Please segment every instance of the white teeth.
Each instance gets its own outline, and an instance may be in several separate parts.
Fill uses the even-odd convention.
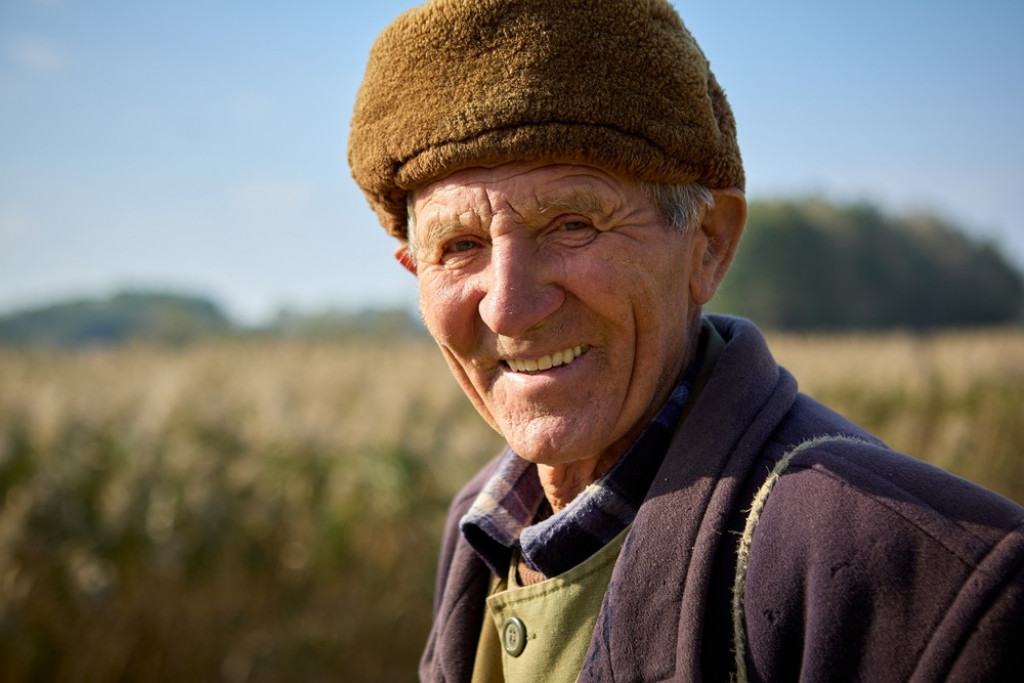
[[[582,346],[576,346],[536,359],[509,359],[506,361],[509,367],[514,370],[520,372],[531,372],[542,371],[570,363],[582,354],[584,350]]]

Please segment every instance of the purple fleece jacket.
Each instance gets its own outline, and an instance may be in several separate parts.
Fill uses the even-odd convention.
[[[726,343],[713,372],[677,432],[617,561],[580,675],[580,681],[726,681],[735,673],[732,602],[738,540],[755,494],[777,462],[796,447],[822,434],[855,437],[802,450],[790,463],[768,497],[751,543],[742,610],[748,680],[979,681],[1021,680],[1024,670],[1024,509],[988,491],[890,449],[848,421],[799,393],[793,376],[776,364],[757,328],[741,319],[709,316]],[[451,506],[441,552],[433,625],[419,671],[423,681],[470,681],[490,573],[459,533],[458,522],[494,468],[493,460],[458,494]]]

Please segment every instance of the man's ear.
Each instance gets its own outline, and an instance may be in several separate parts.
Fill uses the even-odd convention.
[[[713,190],[714,206],[704,211],[698,234],[693,235],[695,249],[693,271],[690,281],[691,298],[699,305],[704,305],[712,298],[730,266],[745,225],[747,213],[747,205],[744,193],[736,188]]]
[[[415,276],[417,273],[417,267],[416,262],[409,250],[409,245],[404,243],[394,251],[394,258],[407,270]]]

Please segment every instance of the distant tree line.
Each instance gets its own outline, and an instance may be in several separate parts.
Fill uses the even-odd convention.
[[[218,304],[205,297],[164,292],[131,291],[103,298],[68,301],[0,316],[0,345],[77,348],[134,342],[179,345],[220,337],[276,337],[324,340],[331,339],[408,337],[425,334],[425,329],[417,317],[407,311],[396,309],[370,309],[352,312],[329,310],[306,313],[284,309],[266,324],[251,326],[240,325],[232,320]]]
[[[748,317],[768,328],[798,330],[823,330],[962,327],[1021,322],[1024,316],[1024,280],[993,244],[973,240],[953,226],[931,215],[893,217],[865,203],[841,206],[814,200],[751,203],[747,226],[733,264],[711,308]]]
[[[973,240],[953,226],[933,216],[893,217],[868,204],[836,205],[820,200],[751,202],[746,230],[733,264],[710,309],[749,317],[766,329],[825,330],[964,327],[1024,322],[1024,280],[994,245]],[[66,302],[0,316],[0,345],[39,345],[77,347],[134,341],[182,344],[224,335],[268,335],[304,339],[391,338],[423,335],[426,331],[417,316],[405,310],[322,311],[309,313],[284,310],[263,326],[247,327],[234,323],[215,302],[203,297],[157,292],[126,292],[107,298]]]

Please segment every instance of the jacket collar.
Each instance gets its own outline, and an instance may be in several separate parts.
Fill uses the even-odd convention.
[[[645,501],[641,507],[612,577],[579,680],[700,680],[701,638],[715,559],[721,543],[734,542],[722,532],[748,474],[769,437],[798,396],[795,379],[776,365],[759,330],[742,319],[710,316],[726,343],[712,374],[676,434]],[[640,652],[632,647],[638,633],[646,634],[643,642],[657,644]]]

